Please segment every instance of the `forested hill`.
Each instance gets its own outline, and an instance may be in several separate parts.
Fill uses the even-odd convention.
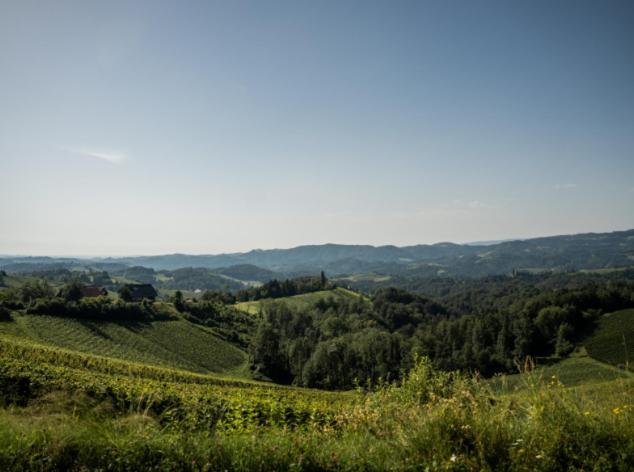
[[[202,267],[216,270],[233,266],[240,267],[239,273],[254,272],[253,280],[265,280],[269,271],[288,274],[314,273],[322,269],[330,275],[374,272],[388,274],[475,276],[507,274],[517,270],[531,271],[554,270],[564,271],[626,267],[634,265],[634,230],[607,233],[592,233],[501,242],[496,244],[466,245],[447,243],[401,247],[391,246],[347,245],[330,244],[301,246],[289,249],[254,250],[244,253],[212,255],[193,255],[177,254],[153,256],[95,259],[68,259],[11,257],[0,258],[0,269],[24,269],[25,265],[63,264],[98,265],[102,267],[141,266],[159,270],[171,270],[187,267]]]

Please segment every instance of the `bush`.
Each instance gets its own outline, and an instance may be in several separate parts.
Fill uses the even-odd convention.
[[[10,321],[12,320],[11,315],[11,313],[9,309],[1,305],[0,306],[0,321]]]

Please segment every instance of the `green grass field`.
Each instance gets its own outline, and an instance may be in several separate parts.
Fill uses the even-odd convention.
[[[242,302],[236,304],[236,308],[244,312],[251,314],[258,314],[264,305],[271,302],[280,303],[284,303],[295,309],[305,309],[311,307],[316,302],[321,299],[331,297],[335,299],[346,299],[362,297],[362,295],[347,289],[339,287],[332,290],[327,290],[274,299],[266,299],[254,301]]]
[[[601,317],[597,328],[591,337],[584,342],[585,347],[589,355],[598,360],[623,368],[627,367],[630,371],[634,362],[634,309],[629,309],[607,314]]]

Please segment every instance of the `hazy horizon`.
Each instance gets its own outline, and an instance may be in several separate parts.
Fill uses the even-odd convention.
[[[506,242],[528,240],[536,238],[563,236],[571,236],[583,234],[591,234],[619,232],[634,230],[634,228],[625,228],[606,231],[586,231],[578,233],[556,234],[540,235],[525,237],[515,237],[474,241],[456,241],[448,240],[398,245],[389,243],[371,244],[373,243],[345,243],[328,241],[328,242],[313,243],[309,242],[304,244],[284,247],[254,247],[244,250],[239,251],[209,252],[191,253],[180,251],[176,251],[160,253],[99,254],[47,254],[25,253],[0,253],[0,257],[45,257],[58,258],[97,259],[162,256],[169,255],[208,256],[224,255],[246,253],[252,251],[283,250],[293,249],[304,246],[337,245],[351,245],[381,247],[391,246],[402,247],[421,245],[438,245],[443,244],[474,245],[491,245]]]
[[[405,245],[516,239],[634,228],[634,27],[634,3],[618,1],[457,2],[230,2],[3,2],[0,12],[0,254],[76,256],[184,254],[215,254],[323,243]]]

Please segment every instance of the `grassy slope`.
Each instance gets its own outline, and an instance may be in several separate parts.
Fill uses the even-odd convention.
[[[0,322],[0,337],[8,336],[34,341],[39,343],[86,353],[161,366],[183,369],[201,373],[221,373],[242,376],[247,374],[247,356],[243,351],[220,339],[207,329],[182,319],[141,323],[135,322],[125,322],[112,323],[80,320],[47,316],[14,314],[12,322]]]
[[[628,363],[631,370],[634,359],[634,309],[628,309],[604,315],[599,321],[599,325],[591,337],[584,343],[587,351],[590,356],[598,360],[620,367],[625,367]]]
[[[603,315],[595,331],[571,357],[551,365],[537,366],[535,370],[529,374],[502,375],[492,380],[492,384],[496,389],[504,391],[512,391],[526,388],[532,383],[549,383],[555,377],[558,381],[567,386],[573,386],[602,383],[618,379],[634,379],[634,375],[624,370],[629,361],[634,360],[634,309],[629,309]]]
[[[250,314],[256,314],[260,312],[260,307],[264,304],[272,302],[283,302],[295,309],[303,309],[311,306],[320,299],[331,297],[338,299],[344,299],[348,298],[361,297],[362,295],[343,288],[335,288],[337,289],[320,291],[287,297],[272,299],[266,299],[255,301],[243,302],[236,304],[236,308]]]
[[[162,415],[165,422],[173,423],[185,428],[207,428],[213,425],[219,428],[233,430],[263,424],[322,424],[333,419],[342,406],[349,405],[355,394],[330,392],[284,386],[211,374],[199,374],[184,370],[152,366],[146,364],[81,353],[67,349],[42,345],[29,340],[0,336],[0,407],[6,402],[27,401],[48,392],[63,391],[70,393],[78,390],[98,401],[114,401],[113,407],[121,413],[136,408]]]
[[[568,358],[554,364],[545,366],[538,366],[530,373],[497,376],[490,381],[495,391],[508,392],[523,390],[533,385],[550,384],[554,379],[567,387],[596,384],[613,381],[619,379],[634,379],[632,375],[622,370],[587,357],[582,356]]]
[[[447,384],[446,379],[419,368],[401,388],[390,388],[365,396],[358,392],[333,393],[264,385],[248,382],[219,383],[208,377],[134,365],[125,373],[125,363],[32,346],[14,345],[0,338],[0,382],[10,395],[23,393],[11,388],[15,380],[26,380],[44,385],[24,404],[0,409],[0,469],[5,470],[422,470],[631,470],[634,465],[634,419],[631,401],[632,382],[619,380],[577,389],[540,386],[508,396],[492,397],[487,388],[467,380]]]

